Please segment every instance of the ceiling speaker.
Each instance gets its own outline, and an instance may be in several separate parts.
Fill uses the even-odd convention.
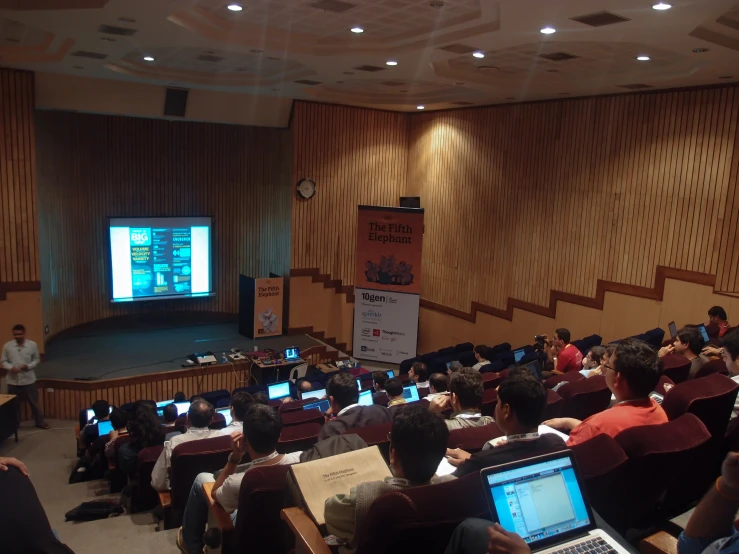
[[[166,88],[166,92],[164,108],[164,116],[185,117],[186,112],[187,100],[189,91],[185,89]]]

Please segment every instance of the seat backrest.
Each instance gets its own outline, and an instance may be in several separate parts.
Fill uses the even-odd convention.
[[[549,390],[561,382],[565,381],[569,383],[576,382],[586,378],[578,371],[572,371],[559,375],[554,375],[545,380],[544,384]]]
[[[586,344],[588,350],[589,349],[595,346],[600,346],[602,342],[602,338],[600,335],[594,334],[582,339]]]
[[[665,334],[664,329],[658,327],[646,332],[646,342],[656,348],[659,348],[664,338]]]
[[[561,413],[564,404],[564,400],[555,392],[548,389],[547,404],[544,411],[543,417],[543,421],[554,418],[559,417]]]
[[[303,410],[291,412],[286,412],[282,414],[283,427],[288,426],[309,423],[317,423],[322,425],[325,421],[324,416],[319,409],[310,409],[308,410]]]
[[[210,403],[215,406],[220,399],[227,398],[230,400],[230,394],[228,390],[223,389],[221,390],[212,391],[200,394],[200,397],[206,400]]]
[[[656,392],[664,396],[667,395],[666,394],[675,384],[669,377],[663,374],[660,378],[654,390]]]
[[[696,379],[707,376],[711,374],[718,373],[724,375],[728,375],[728,370],[725,363],[722,359],[714,359],[710,360],[701,366],[694,376],[694,379]]]
[[[226,423],[225,416],[220,413],[214,413],[214,414],[209,425],[209,429],[216,430],[223,429],[226,427]]]
[[[448,347],[442,348],[438,350],[439,355],[443,357],[451,355],[456,355],[457,350],[454,346],[450,346]]]
[[[291,370],[290,375],[291,380],[295,383],[298,379],[302,379],[306,375],[309,365],[309,364],[305,363],[297,366]]]
[[[564,400],[564,404],[562,410],[562,417],[570,417],[583,420],[592,415],[608,408],[611,400],[611,392],[606,383],[605,377],[601,375],[565,384],[558,388],[557,392]]]
[[[660,364],[662,368],[662,373],[670,378],[676,384],[684,381],[688,378],[691,362],[681,355],[677,354],[669,354],[660,358]]]
[[[484,389],[483,396],[483,400],[481,410],[482,415],[486,415],[494,418],[495,407],[498,401],[497,389],[493,388],[488,389]]]
[[[388,435],[391,431],[392,423],[388,422],[364,427],[350,429],[343,432],[342,434],[356,434],[362,438],[366,442],[368,446],[379,445],[383,443],[389,442]]]
[[[284,543],[286,535],[280,516],[280,512],[284,506],[285,488],[290,465],[271,465],[273,466],[256,467],[246,472],[243,477],[239,494],[239,504],[234,529],[234,552],[287,552],[290,546]]]
[[[474,355],[474,351],[471,350],[467,351],[461,351],[459,354],[459,362],[465,367],[471,367],[475,365],[477,361]]]
[[[586,354],[590,347],[589,347],[587,342],[583,339],[577,339],[579,340],[574,340],[570,343],[574,346],[584,355],[582,356],[586,355]]]
[[[501,380],[500,376],[496,373],[491,371],[491,372],[482,373],[483,387],[485,390],[490,389],[494,389],[500,384]]]
[[[671,421],[687,413],[697,416],[703,423],[714,438],[720,438],[724,436],[731,416],[739,389],[739,385],[728,377],[717,373],[713,373],[705,377],[689,380],[675,385],[665,397],[661,405]]]
[[[277,448],[278,453],[289,453],[306,450],[312,447],[318,440],[318,436],[322,426],[317,423],[308,423],[306,424],[289,426],[282,429]]]
[[[450,431],[448,441],[447,448],[458,448],[470,452],[480,451],[489,440],[505,435],[494,422],[484,426],[455,429]]]
[[[150,509],[157,505],[158,501],[157,493],[151,486],[151,477],[153,469],[157,461],[163,450],[163,445],[145,448],[139,451],[137,461],[137,467],[138,485],[134,488],[133,495],[133,501],[138,509]]]
[[[302,410],[303,405],[310,403],[316,402],[316,399],[306,399],[302,400],[295,400],[288,402],[280,404],[278,408],[278,412],[282,414],[282,413],[295,411]]]
[[[224,467],[232,448],[230,435],[185,442],[175,447],[172,452],[171,459],[170,479],[172,508],[176,510],[184,509],[192,484],[199,473],[206,472],[213,472]]]
[[[462,343],[455,345],[455,349],[457,352],[472,351],[474,348],[474,344],[470,342],[464,342],[466,343]]]
[[[479,474],[475,472],[462,478],[437,484],[414,487],[384,495],[373,502],[364,521],[357,531],[357,554],[406,554],[410,552],[440,552],[448,542],[456,526],[468,517],[490,517],[488,508]]]

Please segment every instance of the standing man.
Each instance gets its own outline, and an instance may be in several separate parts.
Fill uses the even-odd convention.
[[[42,429],[49,429],[50,427],[45,421],[43,413],[38,404],[38,391],[35,383],[36,379],[34,369],[40,362],[39,352],[36,343],[25,338],[25,328],[22,324],[18,324],[13,327],[14,340],[5,344],[2,353],[2,363],[3,373],[7,373],[8,393],[19,396],[19,400],[25,400],[29,404],[34,416],[36,426]],[[20,413],[18,413],[18,422],[20,422]]]

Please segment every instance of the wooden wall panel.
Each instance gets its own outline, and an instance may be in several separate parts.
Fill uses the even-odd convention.
[[[119,315],[185,310],[237,313],[239,273],[260,277],[272,272],[285,276],[289,269],[291,185],[291,136],[288,130],[83,114],[39,111],[36,120],[37,136],[40,231],[44,319],[52,334],[82,323]],[[213,220],[213,279],[216,296],[212,298],[110,304],[107,223],[108,216],[211,216]]]
[[[357,204],[397,206],[401,195],[406,187],[408,128],[408,117],[403,114],[341,106],[299,102],[295,102],[292,122],[292,130],[294,143],[293,179],[296,184],[301,178],[312,177],[317,185],[316,195],[309,201],[294,199],[292,213],[292,241],[291,268],[319,268],[321,273],[330,274],[332,279],[340,279],[346,284],[353,284],[356,237]]]

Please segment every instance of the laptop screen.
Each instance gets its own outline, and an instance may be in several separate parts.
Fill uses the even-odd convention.
[[[525,354],[525,349],[521,348],[514,351],[514,359],[516,364],[518,364]]]
[[[296,347],[289,347],[291,348],[286,348],[284,351],[284,355],[285,359],[296,359],[300,357],[299,349]]]
[[[106,421],[102,421],[98,423],[98,432],[99,436],[103,436],[109,434],[113,429],[112,423],[108,420]]]
[[[87,421],[88,421],[95,417],[94,411],[91,409],[87,409]],[[109,413],[112,413],[113,407],[114,406],[110,406],[109,409]]]
[[[174,404],[177,408],[178,417],[182,415],[187,414],[188,411],[190,406],[190,402],[181,402],[177,403]]]
[[[561,535],[583,527],[592,527],[588,510],[569,454],[560,456],[548,456],[547,460],[526,465],[515,464],[516,468],[495,472],[485,473],[484,478],[500,524],[508,531],[517,533],[529,544],[545,541],[551,542]]]
[[[369,406],[373,405],[373,392],[372,388],[367,390],[360,393],[358,403],[362,406]]]
[[[303,410],[317,409],[324,413],[328,411],[330,404],[328,399],[324,399],[317,402],[307,404],[303,405]]]
[[[226,423],[227,426],[231,424],[232,422],[232,418],[231,414],[230,407],[225,407],[227,408],[223,408],[216,410],[216,412],[221,414],[224,416]]]
[[[540,372],[540,364],[539,360],[534,360],[527,363],[522,366],[528,369],[537,379],[541,379]]]
[[[280,399],[285,397],[290,396],[290,381],[285,382],[273,384],[268,386],[268,395],[270,400]]]
[[[411,384],[403,388],[403,397],[408,402],[418,401],[420,399],[419,394],[417,388],[415,384]]]
[[[319,389],[311,391],[302,392],[300,397],[304,400],[309,399],[320,399],[326,396],[326,389]]]
[[[709,343],[710,341],[706,328],[704,324],[701,324],[697,326],[705,343]]]
[[[668,324],[670,334],[673,339],[677,336],[677,329],[676,325],[674,321],[673,321]]]
[[[386,371],[388,378],[394,378],[395,376],[394,372],[391,370]]]
[[[174,402],[173,398],[169,400],[161,401],[156,403],[157,408],[162,408]]]

